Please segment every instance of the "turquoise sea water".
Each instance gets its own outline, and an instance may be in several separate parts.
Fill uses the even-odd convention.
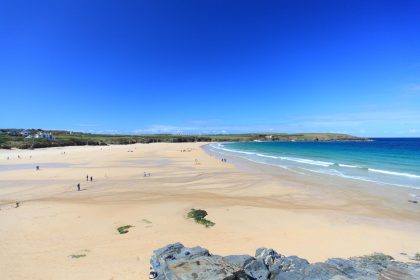
[[[210,148],[221,153],[244,158],[258,163],[271,165],[301,173],[320,173],[332,176],[338,176],[352,180],[366,181],[383,184],[420,189],[420,138],[377,138],[370,142],[259,142],[225,143],[211,144]]]

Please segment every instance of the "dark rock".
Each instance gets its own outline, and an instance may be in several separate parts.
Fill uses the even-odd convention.
[[[269,266],[273,264],[275,259],[280,257],[282,256],[275,251],[275,250],[262,247],[263,248],[259,248],[256,250],[255,257],[257,259],[262,259],[267,266]]]
[[[307,267],[308,265],[309,267],[309,262],[305,259],[300,258],[296,256],[292,256],[288,257],[283,256],[283,258],[279,258],[275,260],[275,263],[271,266],[271,270],[277,270],[277,266],[278,267],[280,271],[286,272],[297,271],[301,271]]]
[[[245,266],[245,272],[248,276],[253,277],[250,279],[263,280],[268,279],[269,273],[269,272],[265,264],[262,259],[256,259]]]
[[[260,248],[256,250],[255,256],[257,259],[261,259],[268,268],[269,271],[277,270],[279,265],[280,265],[282,259],[286,258],[280,254],[278,254],[275,250],[266,248]]]
[[[271,274],[269,279],[272,280],[299,280],[304,279],[304,276],[300,273],[296,271],[284,272],[280,271],[276,271]]]
[[[248,255],[228,255],[230,256],[223,257],[223,260],[230,263],[240,267],[244,267],[254,260],[256,259]]]
[[[381,253],[374,253],[374,254],[366,256],[350,258],[354,265],[355,269],[359,275],[366,277],[377,277],[381,271],[385,269],[393,259],[391,256],[385,255]]]
[[[346,276],[341,271],[337,269],[333,266],[326,263],[316,263],[308,266],[303,270],[303,275],[304,275],[310,279],[317,280],[327,280],[337,276]]]
[[[420,279],[420,268],[416,269],[409,269],[405,267],[392,265],[382,271],[381,272],[378,277],[378,280],[398,280],[402,279],[407,280],[416,280]]]
[[[321,263],[309,264],[306,260],[293,256],[284,258],[282,266],[280,266],[280,269],[272,271],[270,279],[276,280],[291,279],[310,279],[317,280],[330,279],[337,275],[345,275],[333,266],[326,263]]]
[[[326,261],[326,263],[338,270],[340,271],[345,275],[351,277],[355,275],[357,273],[355,269],[354,264],[352,261],[344,259],[338,258],[331,258]]]
[[[166,278],[157,278],[160,279],[182,279],[189,280],[222,279],[249,279],[245,273],[243,269],[238,266],[233,265],[225,261],[221,257],[203,256],[199,256],[197,257],[186,261],[184,260],[179,260],[173,261],[169,263],[167,268],[168,272],[164,274]]]
[[[157,275],[156,280],[203,280],[207,279],[222,280],[323,280],[336,280],[357,279],[362,280],[396,280],[402,279],[411,280],[420,279],[420,264],[396,262],[392,257],[383,254],[377,253],[368,256],[356,257],[348,259],[333,258],[323,262],[310,264],[307,260],[294,256],[284,256],[271,249],[265,248],[258,248],[254,258],[247,255],[232,255],[223,257],[210,254],[207,249],[199,247],[187,248],[179,243],[174,243],[154,251],[151,261],[152,269]]]
[[[154,251],[154,254],[151,259],[152,268],[157,274],[156,280],[176,279],[195,280],[215,279],[232,280],[246,280],[250,279],[245,273],[243,268],[239,266],[226,261],[221,256],[213,256],[209,254],[208,250],[200,247],[187,248],[179,243],[174,243]]]

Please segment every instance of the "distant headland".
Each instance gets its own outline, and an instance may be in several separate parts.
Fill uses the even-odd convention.
[[[176,143],[185,142],[250,142],[255,141],[292,142],[315,141],[371,141],[369,138],[359,137],[346,134],[330,133],[296,133],[292,134],[284,133],[255,133],[233,134],[145,134],[141,135],[137,134],[100,134],[77,132],[61,130],[25,129],[0,129],[0,149],[10,149],[14,148],[25,149],[30,149],[52,147],[93,145],[91,146],[118,144],[150,143],[163,142],[172,142]]]

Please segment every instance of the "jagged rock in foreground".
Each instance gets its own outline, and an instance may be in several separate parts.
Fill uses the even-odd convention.
[[[161,280],[167,279],[174,280],[202,280],[207,279],[222,280],[261,280],[265,279],[276,280],[316,280],[331,279],[336,280],[353,279],[368,280],[372,279],[387,280],[413,280],[420,279],[420,263],[405,263],[393,261],[392,257],[377,253],[372,255],[347,259],[335,258],[322,262],[310,264],[307,260],[294,256],[287,257],[278,253],[272,249],[262,248],[257,249],[255,257],[244,255],[219,256],[210,254],[208,250],[200,247],[187,248],[178,243],[165,246],[155,251],[150,261],[154,272],[157,274],[154,279]]]

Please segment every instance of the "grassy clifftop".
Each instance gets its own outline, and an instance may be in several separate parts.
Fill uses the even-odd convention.
[[[49,147],[70,146],[93,145],[125,144],[144,143],[167,142],[224,142],[269,141],[367,141],[370,139],[357,137],[345,134],[323,133],[313,133],[291,134],[279,133],[263,134],[229,134],[207,135],[181,135],[165,134],[143,135],[116,135],[96,134],[62,131],[47,131],[54,135],[55,139],[53,140],[29,138],[18,133],[15,135],[9,135],[12,131],[17,132],[22,131],[17,129],[0,129],[0,148],[5,149],[18,148],[25,149]],[[40,130],[27,130],[31,136],[44,131]]]

